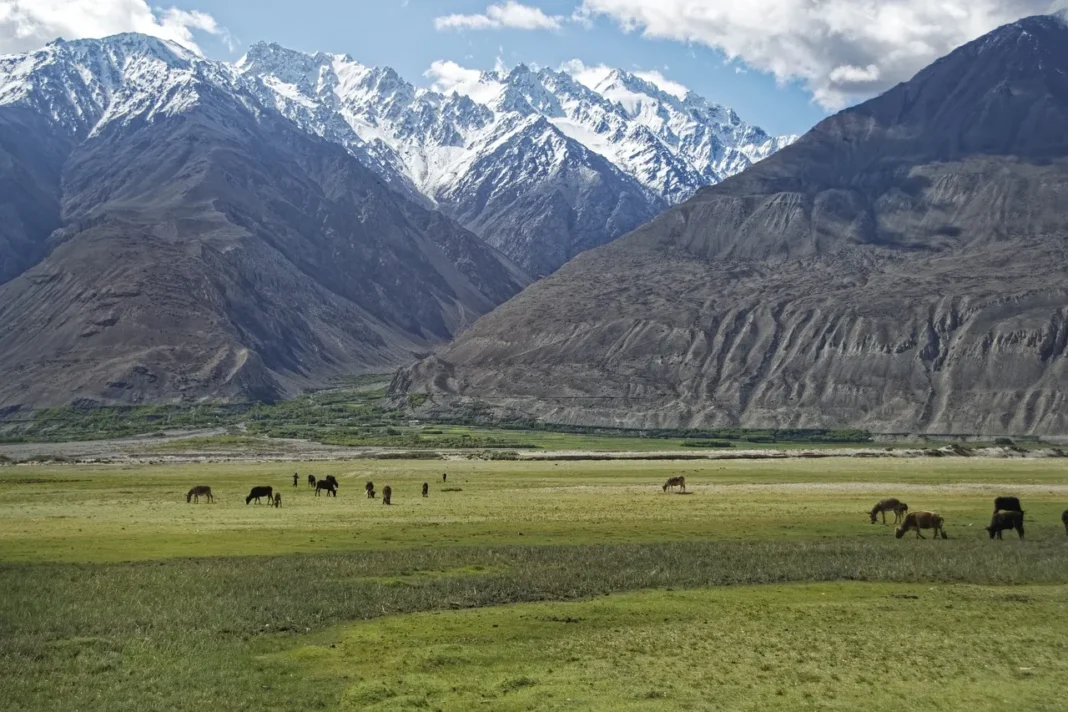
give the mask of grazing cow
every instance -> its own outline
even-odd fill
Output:
[[[329,481],[329,479],[318,480],[316,486],[315,495],[319,497],[321,490],[326,490],[329,495],[333,495],[336,499],[338,486],[333,482]]]
[[[382,499],[384,505],[391,505],[391,497],[392,491],[391,487],[387,485],[383,489],[383,501]]]
[[[895,515],[894,525],[897,525],[908,511],[908,505],[895,498],[888,498],[878,502],[869,512],[870,518],[872,524],[876,524],[878,515],[882,515],[882,523],[886,526],[885,511],[892,511]]]
[[[293,485],[294,487],[298,487],[299,480],[299,476],[298,473],[294,473],[293,478]]]
[[[367,497],[372,499],[375,498],[375,491],[374,487],[373,482],[369,481],[365,485],[365,490],[367,494]]]
[[[422,497],[428,497],[429,486],[428,483],[423,483],[422,488]]]
[[[943,528],[944,518],[935,512],[927,511],[916,511],[906,515],[903,522],[895,531],[895,537],[898,539],[902,538],[909,530],[915,530],[916,534],[918,538],[924,538],[919,530],[923,529],[933,529],[935,538],[940,534],[943,539],[949,539]]]
[[[1023,525],[1024,513],[1017,511],[1000,511],[993,514],[990,525],[986,528],[989,534],[991,539],[1002,539],[1002,531],[1010,529],[1015,529],[1020,539],[1024,539],[1024,527]]]
[[[1014,511],[1023,512],[1020,501],[1017,497],[997,497],[994,502],[994,512],[1001,511]]]
[[[246,504],[249,504],[254,498],[257,504],[260,504],[260,497],[266,497],[273,502],[273,487],[269,486],[261,486],[257,487],[253,487],[246,499]]]
[[[214,499],[212,493],[211,488],[207,486],[194,486],[187,494],[187,504],[192,500],[194,503],[198,503],[200,496],[205,496],[209,503],[213,503]]]
[[[315,487],[316,483],[316,479],[313,474],[309,474],[307,478],[308,485],[312,487]]]
[[[272,503],[275,508],[280,508],[281,502],[281,496],[280,492],[275,494]]]
[[[676,477],[672,477],[667,480],[662,489],[665,493],[669,488],[680,487],[682,492],[686,492],[685,476],[678,476]]]

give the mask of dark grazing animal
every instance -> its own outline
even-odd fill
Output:
[[[990,525],[986,528],[989,534],[991,539],[1002,539],[1002,531],[1011,529],[1015,529],[1020,539],[1024,539],[1024,527],[1023,525],[1024,513],[1017,511],[1000,511],[993,514]]]
[[[662,489],[665,493],[669,488],[680,487],[682,492],[686,491],[685,476],[678,476],[676,477],[672,477],[667,480]]]
[[[209,503],[213,503],[214,499],[212,493],[211,488],[207,486],[194,486],[187,494],[187,504],[192,500],[194,503],[198,503],[200,496],[205,496]]]
[[[1020,501],[1017,497],[997,497],[994,501],[994,512],[1001,511],[1014,511],[1023,512]]]
[[[391,497],[392,491],[391,487],[387,485],[383,489],[383,504],[387,505],[391,505]]]
[[[916,511],[906,515],[903,522],[895,531],[895,537],[898,539],[902,538],[909,530],[915,530],[916,534],[918,538],[925,538],[920,532],[921,529],[933,529],[935,538],[940,534],[943,539],[949,539],[943,528],[944,518],[935,512],[927,511]]]
[[[1066,535],[1068,535],[1068,510],[1065,510],[1061,516],[1062,523],[1064,524],[1066,531]]]
[[[299,481],[299,477],[298,473],[294,473],[293,478],[293,486],[297,488]]]
[[[339,486],[338,480],[332,475],[327,475],[324,480],[333,484],[335,488]]]
[[[447,481],[447,473],[443,473],[442,477],[442,481],[445,482]]]
[[[322,490],[326,490],[329,495],[333,495],[336,499],[337,493],[337,489],[338,487],[336,483],[332,482],[328,479],[318,480],[316,486],[315,495],[319,496]]]
[[[878,515],[882,515],[882,524],[886,524],[885,512],[892,511],[895,515],[894,525],[897,525],[908,511],[908,505],[895,498],[889,498],[880,501],[869,511],[871,524],[876,524]]]
[[[269,486],[260,486],[258,487],[253,487],[246,499],[246,504],[249,504],[254,498],[257,504],[260,504],[260,497],[266,497],[270,500],[273,500],[273,487]]]
[[[307,478],[307,483],[308,481],[309,486],[314,487],[316,484],[316,479],[313,474],[309,474]]]
[[[281,496],[280,492],[275,494],[272,503],[275,508],[280,508],[281,502]]]
[[[429,486],[428,483],[423,483],[422,488],[422,497],[428,497]]]
[[[365,489],[368,498],[375,498],[375,491],[374,487],[373,482],[369,481],[365,485]]]

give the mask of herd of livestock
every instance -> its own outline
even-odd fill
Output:
[[[896,538],[900,539],[910,531],[915,531],[918,538],[925,538],[920,531],[926,529],[933,530],[933,537],[949,538],[944,529],[944,517],[934,511],[918,511],[910,512],[907,504],[895,498],[888,498],[878,502],[869,512],[871,524],[875,524],[881,515],[883,525],[886,525],[886,512],[893,512],[895,517],[894,524],[898,525],[895,531]],[[991,539],[1002,539],[1002,531],[1015,530],[1020,539],[1024,539],[1024,513],[1019,498],[1010,496],[1002,496],[994,499],[994,509],[990,524],[986,528]],[[1068,535],[1068,509],[1060,516]]]
[[[894,513],[895,537],[899,539],[910,531],[914,531],[917,537],[924,538],[921,530],[932,530],[934,538],[949,539],[944,527],[944,517],[933,511],[910,511],[907,504],[896,498],[879,500],[869,512],[870,520],[873,525],[881,519],[885,526],[887,512]],[[1024,538],[1024,512],[1017,497],[1004,496],[995,498],[994,509],[990,524],[986,528],[991,539],[1002,539],[1002,531],[1015,530],[1020,539]],[[274,507],[281,507],[281,492],[277,492],[271,485],[253,487],[245,500],[247,505],[254,501],[259,505],[264,497]],[[332,474],[319,479],[310,473],[307,477],[308,486],[315,488],[316,497],[325,491],[328,496],[337,497],[339,483]],[[210,486],[195,486],[187,492],[187,502],[198,502],[201,496],[209,502],[215,502]],[[684,494],[687,490],[684,476],[669,478],[662,487],[663,492],[679,487]],[[382,503],[388,506],[392,503],[392,488],[387,484],[382,490]],[[373,482],[367,481],[364,488],[367,498],[374,500],[377,496]],[[424,498],[429,496],[429,483],[423,482],[420,493]],[[1060,516],[1068,536],[1068,509]],[[299,487],[299,473],[293,473],[293,487]],[[442,480],[447,482],[447,474],[443,473]]]
[[[253,486],[245,500],[246,505],[252,502],[260,504],[265,497],[268,504],[276,508],[281,506],[281,492],[269,485]],[[324,492],[329,496],[337,497],[339,482],[332,474],[319,479],[310,473],[307,477],[307,484],[315,490],[315,495],[319,496]],[[199,485],[192,488],[187,492],[187,503],[198,503],[203,496],[208,503],[214,503],[214,497],[210,486]],[[386,485],[382,490],[382,503],[386,505],[392,505],[392,486]],[[377,493],[373,482],[367,481],[364,488],[367,498],[376,499]],[[429,483],[423,482],[421,490],[421,494],[424,498],[429,496]],[[299,473],[293,473],[293,487],[298,487],[300,482]],[[442,477],[443,481],[447,481],[447,474],[443,473]]]

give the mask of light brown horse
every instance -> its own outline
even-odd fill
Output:
[[[672,477],[667,480],[662,489],[665,493],[669,488],[680,487],[682,492],[686,492],[685,476],[678,476],[676,477]]]
[[[886,521],[885,512],[892,511],[895,516],[894,524],[898,525],[908,511],[908,505],[895,498],[889,498],[880,501],[869,511],[871,524],[876,524],[878,515],[882,515],[882,523],[886,526]]]
[[[210,487],[206,486],[194,486],[187,494],[187,503],[191,502],[198,503],[200,496],[205,496],[210,504],[214,502],[214,498]]]
[[[921,529],[933,529],[935,538],[940,534],[942,539],[949,539],[943,528],[944,518],[935,512],[927,511],[917,511],[906,515],[904,521],[895,531],[895,537],[900,539],[909,531],[914,529],[918,538],[925,538],[920,532]]]

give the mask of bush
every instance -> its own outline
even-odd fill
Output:
[[[1015,443],[1011,438],[1003,437],[999,437],[994,440],[994,445],[1001,447],[1015,447]]]
[[[681,443],[685,447],[700,448],[704,449],[723,448],[729,448],[733,447],[733,443],[725,440],[688,440]]]

